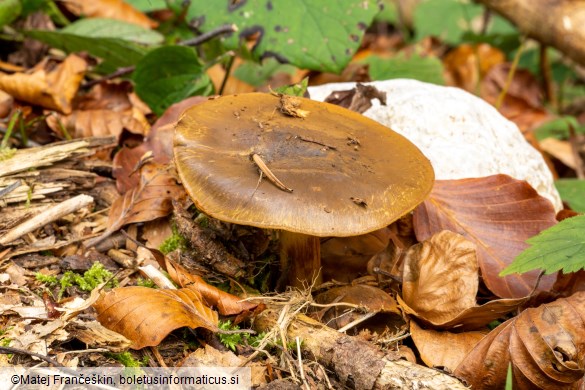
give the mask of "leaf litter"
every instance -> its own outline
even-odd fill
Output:
[[[93,59],[77,54],[46,59],[29,69],[0,62],[0,117],[10,120],[18,109],[24,116],[17,121],[21,130],[2,143],[20,148],[0,169],[1,238],[0,257],[2,343],[24,351],[57,357],[65,364],[105,365],[113,362],[105,355],[68,351],[72,337],[91,347],[117,352],[153,346],[158,366],[176,360],[189,342],[205,344],[204,348],[191,347],[183,365],[197,360],[220,365],[252,365],[258,385],[286,377],[308,389],[324,383],[331,387],[409,386],[413,372],[420,382],[434,388],[463,388],[462,382],[477,388],[503,388],[509,362],[518,388],[577,386],[583,381],[583,272],[578,262],[563,275],[543,276],[536,271],[501,278],[497,275],[529,245],[524,242],[557,222],[548,200],[538,197],[528,184],[503,176],[437,182],[431,196],[414,211],[414,231],[402,230],[404,221],[378,232],[356,237],[322,239],[326,283],[300,291],[274,294],[278,234],[216,221],[183,201],[187,196],[172,167],[172,127],[184,108],[204,99],[199,96],[169,109],[151,129],[152,113],[133,93],[130,83],[92,78],[91,84],[82,84],[94,66]],[[449,83],[478,93],[494,105],[503,96],[500,112],[517,123],[532,143],[531,129],[552,116],[543,103],[543,92],[529,71],[516,71],[508,84],[511,66],[499,49],[485,44],[459,46],[442,58]],[[338,79],[366,81],[378,62],[359,63],[360,57],[393,55],[397,65],[409,58],[403,54],[414,49],[436,59],[443,55],[440,41],[425,39],[416,48],[392,44],[392,39],[367,32],[365,44]],[[64,274],[74,258],[111,262],[119,288],[96,287],[89,296],[78,286],[52,286],[39,280],[38,273],[48,278]],[[120,1],[104,1],[94,8],[80,1],[65,4],[74,15],[112,17],[150,29],[162,21],[156,13],[148,16]],[[221,348],[219,318],[233,320],[245,329],[254,318],[259,344],[236,346],[237,355]],[[92,209],[84,206],[16,234],[35,214],[46,212],[80,194],[92,194]],[[384,96],[362,85],[356,91],[337,91],[330,100],[363,113],[375,98],[383,103]],[[165,223],[164,235],[184,234],[186,246],[176,245],[168,255],[134,244],[153,239],[156,223]],[[560,267],[538,256],[538,250],[564,231],[563,223],[529,241],[537,252],[522,252],[551,273]],[[280,108],[301,120],[311,115],[295,105],[294,98],[284,97]],[[457,379],[420,365],[402,342],[410,337],[424,365],[443,368]],[[180,289],[151,288],[149,265],[170,285],[175,282]],[[220,70],[236,93],[252,88],[236,78],[225,67]],[[567,149],[573,169],[579,172],[578,136]],[[300,70],[286,81],[299,82],[308,72]],[[570,236],[577,249],[566,256],[580,255],[579,237]],[[368,201],[353,196],[353,203],[365,209]],[[51,146],[27,149],[28,135],[34,143]],[[176,330],[185,327],[196,330],[189,337]],[[17,361],[2,354],[2,364]],[[357,149],[361,140],[348,138]],[[398,356],[411,356],[410,360],[389,359]],[[332,76],[314,73],[315,80]],[[16,354],[25,365],[33,362]],[[342,334],[322,325],[334,325]],[[72,136],[75,140],[55,142]],[[127,228],[126,236],[116,233]]]

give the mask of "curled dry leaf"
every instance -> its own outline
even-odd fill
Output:
[[[139,178],[135,175],[131,175],[132,170],[133,171],[143,155],[147,152],[152,151],[154,161],[161,164],[165,164],[173,159],[173,148],[174,126],[176,122],[185,109],[191,106],[208,100],[208,97],[194,96],[172,105],[164,113],[153,125],[148,134],[144,143],[134,148],[123,147],[114,157],[114,162],[113,176],[116,178],[118,191],[124,193],[138,184]]]
[[[169,170],[169,166],[164,166],[154,163],[147,163],[141,167],[139,172],[140,176],[140,181],[139,186],[127,192],[113,203],[109,213],[107,229],[101,236],[91,240],[88,240],[85,244],[88,248],[95,245],[114,232],[126,224],[150,221],[159,218],[167,216],[172,210],[172,199],[182,199],[185,195],[183,187],[178,184],[176,178]]]
[[[220,314],[227,316],[239,314],[245,311],[252,311],[259,305],[251,302],[243,301],[238,297],[221,290],[205,282],[200,276],[189,273],[185,268],[165,256],[166,269],[172,279],[182,287],[193,290],[200,294],[205,303],[209,306],[216,307]]]
[[[141,106],[133,103],[131,97],[131,84],[127,82],[118,83],[104,82],[94,86],[88,93],[73,100],[73,111],[67,115],[55,114],[48,117],[47,122],[50,128],[58,134],[62,134],[65,129],[73,138],[97,136],[107,136],[112,135],[118,137],[125,128],[133,134],[144,135],[150,127]]]
[[[585,372],[585,292],[578,292],[570,297],[561,299],[535,308],[530,308],[499,326],[487,335],[463,360],[455,371],[455,375],[464,379],[475,389],[501,389],[505,386],[508,364],[512,363],[514,389],[552,389],[579,388],[578,381],[582,383]]]
[[[122,0],[94,0],[90,1],[82,0],[67,0],[62,3],[68,11],[77,16],[81,16],[95,18],[107,18],[121,20],[130,23],[136,24],[146,28],[153,28],[159,25],[144,14]]]
[[[419,326],[415,321],[410,320],[410,334],[420,354],[421,358],[428,367],[441,367],[446,368],[449,372],[453,372],[462,361],[463,359],[488,332],[487,331],[474,331],[458,333],[453,333],[445,331],[427,330]]]
[[[75,95],[87,69],[87,62],[77,55],[71,54],[64,61],[53,68],[49,67],[50,63],[47,60],[40,63],[28,73],[17,73],[9,75],[0,72],[0,88],[17,99],[49,109],[53,109],[67,114],[71,112],[71,102]]]
[[[464,89],[472,93],[476,92],[480,82],[492,67],[505,61],[505,54],[500,50],[486,43],[481,43],[477,45],[465,44],[460,45],[446,55],[443,61],[445,68],[445,73],[448,85],[456,86]]]
[[[368,322],[368,328],[375,327],[379,324],[384,328],[387,327],[394,331],[404,325],[404,322],[397,304],[394,298],[382,290],[373,286],[357,284],[334,288],[320,294],[315,297],[315,301],[320,304],[335,304],[330,307],[321,309],[317,314],[313,316],[318,318],[320,322],[324,323],[328,326],[337,329],[341,328],[353,321],[363,317],[364,313],[349,306],[339,305],[342,303],[348,303],[366,309],[368,313],[383,313],[389,316],[384,316],[383,324],[379,317]]]
[[[140,349],[147,346],[156,346],[172,331],[181,327],[187,327],[194,328],[201,327],[217,332],[218,315],[203,303],[200,294],[190,289],[168,290],[159,290],[143,287],[135,286],[114,289],[107,293],[103,294],[94,306],[98,315],[97,320],[105,327],[123,335],[132,341],[132,349]]]
[[[446,230],[433,235],[428,241],[412,246],[406,253],[404,263],[402,297],[397,297],[399,304],[406,313],[416,316],[425,324],[446,329],[455,328],[460,331],[480,328],[510,312],[526,301],[525,298],[495,300],[477,307],[476,298],[478,287],[478,270],[476,246],[459,234]]]
[[[493,293],[502,298],[519,298],[527,296],[533,291],[538,279],[538,271],[512,275],[502,278],[498,274],[507,266],[528,246],[526,240],[556,223],[554,208],[549,200],[542,197],[527,183],[501,174],[488,177],[456,180],[437,180],[431,194],[414,212],[414,223],[416,235],[419,241],[427,240],[434,234],[443,230],[448,230],[459,233],[477,246],[477,256],[483,281]],[[545,291],[551,288],[555,279],[555,275],[547,275],[541,279],[536,291]]]

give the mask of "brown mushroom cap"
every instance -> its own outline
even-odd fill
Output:
[[[359,114],[337,106],[301,98],[299,109],[309,113],[304,118],[287,115],[281,112],[282,99],[271,94],[252,93],[215,98],[187,109],[177,124],[174,145],[174,152],[177,169],[185,187],[199,209],[217,219],[238,224],[283,230],[317,236],[351,236],[366,233],[388,225],[411,210],[426,197],[432,188],[434,173],[429,161],[414,144],[386,127]],[[280,189],[263,174],[260,182],[260,170],[251,157],[257,154],[268,168],[292,193]]]

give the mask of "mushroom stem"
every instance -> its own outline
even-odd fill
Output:
[[[280,233],[280,259],[282,270],[288,278],[288,285],[298,288],[306,288],[312,285],[318,285],[322,282],[321,271],[320,242],[319,238],[315,236],[281,230]]]

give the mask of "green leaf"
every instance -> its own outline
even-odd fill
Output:
[[[281,73],[293,74],[296,69],[294,66],[286,64],[281,64],[273,58],[269,58],[259,63],[250,61],[246,61],[233,72],[233,76],[253,86],[258,87],[265,85],[266,83],[274,74]]]
[[[165,0],[125,0],[125,2],[131,5],[138,10],[142,12],[149,12],[158,10],[167,9],[167,4]]]
[[[572,209],[578,212],[585,213],[585,180],[571,179],[560,179],[555,181],[555,185],[560,194],[562,200],[568,203]]]
[[[225,38],[225,46],[229,49],[238,49],[242,43],[241,39],[259,33],[259,41],[253,52],[256,60],[272,56],[283,62],[287,62],[301,68],[340,73],[344,69],[359,46],[366,28],[370,25],[374,17],[380,10],[377,0],[299,0],[295,1],[275,0],[253,0],[234,2],[231,0],[193,1],[188,12],[188,20],[196,20],[201,22],[200,29],[205,32],[226,24],[235,24],[239,31]]]
[[[0,0],[0,28],[10,23],[16,19],[20,14],[22,10],[22,6],[19,0]]]
[[[423,57],[415,55],[408,58],[404,55],[400,55],[392,58],[384,58],[373,56],[366,58],[363,62],[369,64],[369,73],[372,80],[383,80],[401,78],[409,78],[436,84],[441,85],[445,84],[443,76],[443,67],[442,63],[438,58],[432,57]]]
[[[303,97],[307,91],[308,83],[308,77],[305,77],[302,81],[296,84],[291,85],[287,86],[283,86],[275,89],[275,93],[276,92],[287,95]]]
[[[146,53],[148,49],[140,44],[156,44],[162,42],[163,38],[159,33],[142,27],[111,19],[82,19],[58,31],[32,30],[25,33],[29,36],[69,53],[86,51],[104,61],[97,71],[105,73],[114,72],[117,68],[135,65]]]
[[[561,270],[565,273],[575,272],[585,267],[585,215],[582,215],[566,219],[554,226],[527,240],[532,246],[523,251],[511,264],[500,273],[500,277],[514,273],[522,273],[536,269],[542,269],[547,275],[555,272]]]
[[[120,38],[124,40],[146,45],[153,45],[162,43],[164,38],[161,34],[150,29],[139,26],[135,24],[124,22],[119,20],[102,18],[89,18],[87,19],[82,19],[62,29],[61,32],[80,36],[96,38]]]
[[[533,131],[538,140],[542,140],[546,138],[568,139],[570,134],[570,127],[573,127],[576,133],[585,133],[585,126],[580,125],[576,117],[568,115],[565,115],[549,121],[540,126]]]
[[[204,69],[194,49],[189,47],[181,46],[164,46],[148,53],[137,65],[133,75],[133,79],[135,83],[135,90],[139,97],[159,116],[171,105],[192,96],[201,95],[208,95],[213,93],[213,86],[209,77],[205,74]]]
[[[483,7],[466,0],[426,0],[417,5],[414,14],[413,21],[416,32],[415,36],[417,40],[425,37],[431,35],[441,38],[445,43],[454,44],[459,44],[461,41],[461,35],[466,32],[472,31],[472,20],[480,16],[483,11]]]

